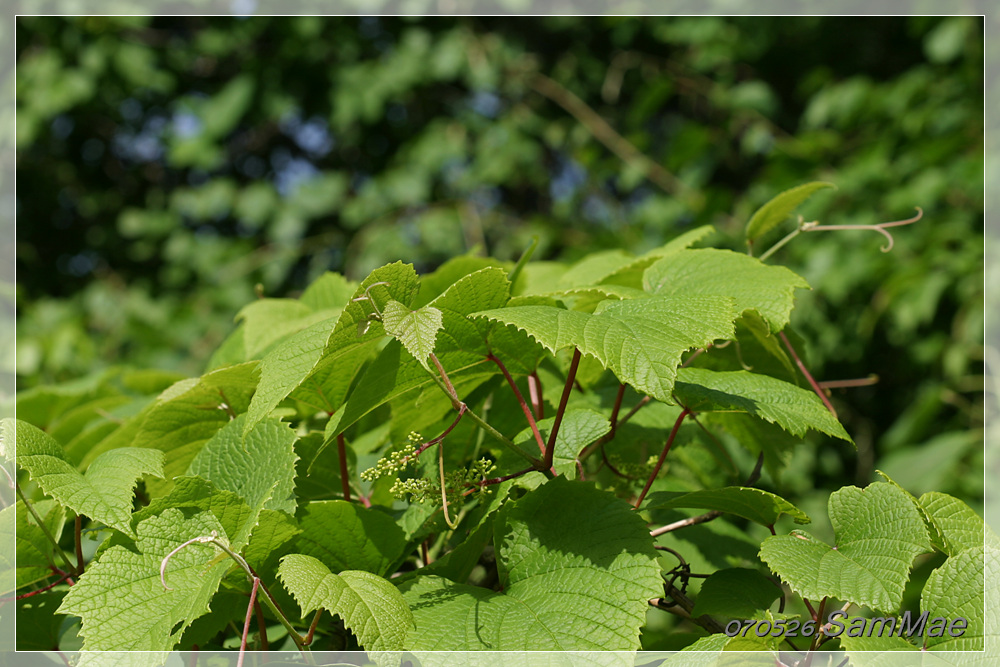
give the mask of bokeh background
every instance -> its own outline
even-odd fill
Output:
[[[825,224],[868,224],[909,217],[919,205],[924,220],[896,231],[892,253],[878,234],[861,231],[802,234],[773,257],[806,277],[814,290],[800,295],[791,326],[805,339],[807,363],[820,381],[878,377],[876,385],[832,391],[832,400],[859,450],[800,448],[784,481],[808,512],[822,515],[830,489],[872,481],[877,467],[916,494],[935,489],[983,507],[983,186],[983,23],[978,17],[718,17],[624,18],[20,17],[17,21],[17,383],[22,390],[53,383],[94,383],[107,368],[125,365],[199,374],[240,308],[261,294],[289,297],[327,269],[361,280],[373,268],[400,258],[427,272],[454,255],[472,251],[515,260],[537,235],[537,259],[572,259],[598,249],[647,250],[696,225],[715,225],[709,245],[744,250],[743,228],[754,209],[782,190],[812,180],[831,181],[838,189],[817,194],[800,212]]]

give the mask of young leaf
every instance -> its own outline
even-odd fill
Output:
[[[211,513],[203,512],[187,519],[179,509],[168,509],[161,514],[141,522],[137,530],[137,553],[120,546],[112,546],[90,565],[66,596],[57,612],[79,616],[82,620],[83,651],[169,651],[175,646],[185,628],[196,618],[210,611],[209,604],[223,576],[233,563],[228,559],[215,559],[221,552],[215,545],[201,543],[192,543],[171,556],[166,568],[165,579],[171,590],[165,590],[160,575],[161,563],[165,556],[189,539],[210,535],[214,530],[225,540],[222,527]]]
[[[322,608],[342,618],[346,627],[354,633],[362,647],[370,651],[395,651],[404,649],[408,632],[413,628],[413,617],[408,606],[397,589],[385,579],[365,571],[346,571],[333,575],[321,561],[309,556],[292,554],[281,559],[278,574],[283,584],[296,600],[301,608],[303,617],[317,609]]]
[[[266,420],[257,424],[246,437],[242,436],[244,415],[240,415],[220,430],[205,445],[192,462],[186,474],[211,481],[218,489],[233,492],[243,499],[252,510],[257,513],[266,508],[294,514],[296,507],[294,492],[294,465],[298,458],[294,451],[295,434],[288,424],[275,419]],[[230,538],[235,542],[244,542],[250,535],[241,533]]]
[[[434,351],[436,338],[443,325],[441,311],[433,306],[426,306],[412,311],[397,301],[390,300],[383,311],[382,320],[386,333],[396,338],[417,361],[427,370],[431,370],[427,360]]]
[[[682,403],[696,412],[706,412],[720,410],[745,412],[780,426],[794,435],[802,437],[809,428],[854,443],[839,422],[813,392],[769,376],[742,371],[717,372],[698,368],[684,368],[678,370],[675,392]]]
[[[357,325],[369,322],[369,315],[381,310],[389,300],[395,300],[405,305],[409,304],[417,290],[418,280],[412,265],[396,262],[374,270],[360,285],[330,331],[326,322],[311,327],[283,342],[267,355],[261,365],[261,380],[248,410],[248,417],[244,424],[244,434],[248,433],[256,423],[268,416],[279,403],[310,376],[321,362],[331,363],[341,357],[357,354],[360,348],[374,343],[382,337],[384,330],[381,323],[372,321],[362,334]]]
[[[768,609],[782,594],[781,588],[773,581],[755,570],[743,568],[728,568],[718,570],[705,580],[698,595],[692,614],[693,618],[703,615],[718,615],[737,618],[749,618],[759,611]]]
[[[330,309],[343,309],[358,289],[358,284],[347,279],[339,273],[327,271],[308,286],[298,300],[307,305],[314,311],[320,311]]]
[[[591,485],[556,477],[516,502],[504,505],[497,516],[494,528],[502,593],[452,582],[439,576],[419,576],[402,584],[403,595],[413,610],[416,626],[406,647],[411,650],[606,650],[632,651],[639,647],[639,630],[644,622],[648,599],[662,594],[662,582],[648,530],[640,517],[625,502]]]
[[[705,225],[685,232],[672,239],[662,246],[652,249],[609,275],[605,276],[600,282],[605,285],[614,285],[641,290],[643,274],[648,267],[661,257],[684,249],[712,234],[716,230],[710,225]]]
[[[894,485],[874,482],[863,490],[852,486],[842,488],[830,496],[829,513],[837,539],[836,547],[831,547],[801,531],[767,538],[760,547],[760,558],[800,596],[812,599],[831,597],[887,612],[898,610],[914,557],[932,549],[923,520],[906,493]]]
[[[45,493],[67,508],[131,535],[130,521],[134,488],[138,480],[145,475],[163,476],[163,453],[157,450],[122,448],[103,453],[89,465],[84,475],[64,459],[62,447],[46,433],[25,422],[16,421],[17,464],[26,471]]]
[[[295,552],[315,557],[333,572],[352,570],[362,570],[381,576],[388,574],[387,570],[401,555],[407,544],[402,530],[389,515],[342,500],[310,502],[299,522],[301,532],[296,541]]]
[[[644,272],[643,287],[647,292],[664,296],[726,296],[735,299],[737,316],[749,310],[755,311],[769,323],[772,332],[780,331],[788,324],[790,312],[793,307],[795,290],[809,287],[805,280],[785,267],[767,265],[748,255],[720,249],[682,250],[662,257]]]
[[[792,188],[781,193],[770,200],[754,213],[747,225],[746,232],[747,241],[752,242],[784,221],[796,208],[807,200],[816,192],[823,189],[837,187],[832,183],[816,181],[808,183]]]
[[[784,499],[776,495],[756,488],[740,487],[727,487],[688,493],[668,492],[656,492],[651,494],[642,509],[694,508],[716,510],[737,515],[766,527],[774,524],[782,514],[788,514],[797,524],[805,524],[810,522],[808,515]]]
[[[713,340],[732,337],[734,316],[732,299],[724,297],[703,297],[679,298],[657,297],[616,302],[593,314],[566,310],[549,306],[516,306],[479,312],[472,315],[518,327],[553,353],[566,347],[574,347],[597,358],[605,367],[612,369],[621,381],[666,403],[673,403],[671,395],[681,354],[689,348],[705,346]]]

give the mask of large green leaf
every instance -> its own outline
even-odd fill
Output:
[[[398,340],[406,349],[426,370],[430,371],[428,360],[430,355],[434,353],[436,338],[443,325],[441,311],[431,305],[412,310],[395,300],[390,300],[382,313],[382,321],[386,332]]]
[[[826,182],[815,181],[798,186],[782,192],[770,200],[754,213],[747,225],[746,232],[747,241],[752,242],[784,221],[796,208],[807,200],[817,191],[828,188],[836,188],[834,184]]]
[[[362,647],[371,651],[393,651],[405,648],[407,635],[413,626],[413,616],[403,597],[393,585],[379,576],[363,571],[345,571],[335,575],[320,561],[310,556],[292,554],[282,558],[278,572],[282,583],[298,602],[304,616],[316,609],[322,608],[342,618],[346,627],[354,633]]]
[[[83,651],[166,651],[174,647],[185,629],[193,620],[210,611],[209,604],[223,576],[232,564],[231,560],[215,558],[223,552],[215,545],[196,542],[185,547],[170,558],[164,574],[169,591],[161,584],[160,567],[165,556],[188,540],[209,535],[214,531],[225,539],[224,531],[213,514],[205,512],[186,518],[180,510],[171,508],[138,524],[138,554],[121,546],[113,546],[92,563],[68,593],[59,609],[59,613],[75,615],[82,619]]]
[[[162,392],[148,409],[136,417],[138,428],[123,445],[161,450],[164,454],[164,481],[146,485],[156,494],[169,492],[173,478],[184,473],[204,443],[230,421],[229,412],[238,414],[246,410],[257,384],[257,362],[248,362],[207,373],[199,378],[192,378],[178,382]],[[120,441],[129,435],[129,422],[111,436]],[[89,464],[90,456],[84,456],[83,465]]]
[[[406,647],[411,650],[636,650],[639,646],[639,628],[644,624],[648,599],[662,594],[662,581],[648,528],[627,503],[589,484],[557,477],[515,502],[502,507],[494,524],[501,592],[456,583],[437,576],[417,576],[400,587],[415,616],[416,627]]]
[[[309,503],[299,521],[301,532],[296,541],[295,552],[318,558],[330,571],[362,570],[382,576],[389,574],[388,569],[402,554],[406,546],[406,540],[402,530],[389,515],[374,509],[370,509],[342,500]]]
[[[748,310],[755,311],[768,322],[772,332],[780,331],[788,324],[790,312],[794,304],[794,293],[796,288],[809,288],[805,280],[785,267],[767,265],[748,255],[720,249],[698,249],[680,251],[663,257],[650,266],[644,273],[643,288],[652,294],[680,296],[726,296],[735,299],[737,316]]]
[[[705,614],[739,618],[750,618],[759,611],[768,609],[775,600],[782,596],[782,590],[776,583],[756,570],[741,568],[727,568],[716,571],[707,578],[702,585],[692,612],[694,618]]]
[[[808,515],[784,499],[776,495],[759,489],[746,487],[725,487],[721,488],[687,493],[677,492],[656,492],[650,495],[642,509],[694,508],[716,510],[737,515],[764,526],[772,526],[783,513],[792,517],[797,524],[805,524],[810,522]]]
[[[248,417],[244,425],[244,434],[248,433],[256,423],[268,416],[278,403],[304,382],[321,364],[331,363],[344,356],[358,354],[359,349],[378,341],[384,334],[382,323],[368,320],[377,307],[380,312],[391,299],[406,305],[410,304],[419,283],[412,265],[396,262],[375,270],[364,280],[331,329],[328,322],[320,323],[303,331],[278,345],[262,360],[260,384],[248,410]],[[366,297],[370,297],[375,305],[369,302]]]
[[[864,489],[845,487],[832,494],[829,501],[829,513],[837,540],[836,546],[832,547],[801,531],[767,538],[760,547],[760,558],[800,596],[812,599],[831,597],[887,612],[898,610],[914,557],[932,549],[923,520],[906,493],[893,484],[875,482]]]
[[[205,445],[190,465],[187,474],[211,481],[218,489],[238,494],[256,514],[265,509],[280,510],[290,514],[295,513],[294,480],[295,463],[298,458],[294,451],[295,434],[288,424],[275,419],[268,419],[257,424],[246,436],[242,436],[244,415],[240,415],[220,430]],[[241,533],[232,537],[234,542],[244,540],[250,535]]]
[[[673,403],[671,395],[681,354],[691,348],[704,346],[717,339],[732,337],[735,316],[731,297],[656,297],[615,302],[592,314],[545,306],[519,306],[483,311],[472,315],[513,326],[524,331],[553,353],[567,347],[575,347],[583,353],[592,355],[606,367],[614,371],[620,380],[664,402]]]
[[[256,300],[241,308],[235,319],[242,322],[245,359],[258,358],[259,354],[270,345],[280,339],[302,328],[302,320],[312,314],[313,310],[307,305],[295,299],[280,299],[270,298]]]
[[[770,376],[742,371],[728,371],[720,372],[697,368],[678,369],[675,392],[681,402],[695,412],[734,411],[745,412],[780,426],[794,435],[801,436],[810,428],[847,441],[853,442],[842,426],[813,392]]]
[[[93,461],[83,475],[63,458],[63,448],[46,433],[25,422],[17,421],[14,427],[16,431],[17,462],[31,477],[45,493],[67,508],[131,535],[130,521],[134,489],[139,479],[145,475],[163,476],[163,455],[161,451],[132,448],[120,448],[103,453]]]

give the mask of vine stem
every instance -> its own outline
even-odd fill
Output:
[[[78,513],[74,521],[75,554],[77,562],[76,575],[78,576],[83,574],[84,568],[84,560],[82,550],[82,543],[81,539],[82,527],[82,518]]]
[[[313,640],[315,631],[322,614],[324,612],[324,608],[320,607],[316,612],[307,632],[307,633],[303,640],[303,645],[310,645]]]
[[[468,484],[471,488],[462,494],[467,497],[477,489],[486,486],[498,484],[524,475],[538,469],[534,466],[500,477],[485,479],[479,482],[473,482]]]
[[[19,484],[15,484],[15,489],[17,494],[36,521],[46,537],[52,544],[56,553],[57,553],[66,565],[69,572],[75,572],[76,568],[71,562],[69,558],[61,548],[56,540],[23,492]]]
[[[55,581],[39,589],[18,595],[9,597],[0,598],[0,602],[8,602],[8,601],[25,599],[39,594],[49,590],[62,583],[70,579],[73,575],[70,573],[66,573]]]
[[[543,465],[540,461],[520,448],[484,420],[459,399],[455,390],[443,367],[435,355],[431,352],[430,357],[442,377],[432,374],[431,375],[435,382],[451,400],[455,410],[462,410],[464,405],[466,414],[485,432],[505,447],[537,467]]]
[[[704,514],[677,521],[649,532],[652,537],[656,537],[686,527],[695,525],[713,520],[722,515],[722,511],[714,510]]]
[[[542,470],[547,470],[551,469],[554,456],[555,445],[559,429],[566,410],[570,394],[573,388],[575,381],[578,367],[582,356],[580,350],[574,347],[574,352],[553,425],[552,429],[549,436],[544,455],[544,460],[542,466]],[[554,470],[551,471],[555,474]]]
[[[798,355],[783,331],[779,331],[779,335],[792,356],[797,366],[807,379],[814,391],[834,417],[838,417],[836,411],[827,397],[824,391],[810,373]]]
[[[351,497],[350,484],[346,452],[346,443],[343,433],[339,433],[337,437],[339,464],[342,486],[343,499],[349,502],[351,501]]]
[[[441,494],[443,514],[446,524],[454,531],[458,526],[457,522],[453,523],[449,515],[446,484],[445,483],[444,460],[444,448],[442,443],[438,447],[438,456],[439,478],[441,489]]]
[[[662,452],[657,462],[635,504],[635,509],[638,509],[660,471],[662,466],[682,423],[687,416],[692,413],[690,409],[685,407],[677,418],[673,427],[667,439]]]
[[[538,376],[537,371],[533,371],[528,377],[529,396],[533,407],[536,421],[544,418],[544,403],[540,378]]]
[[[508,370],[501,360],[491,352],[486,356],[499,367],[507,382],[514,394],[526,418],[535,438],[542,456],[544,457],[546,453],[546,447],[538,428],[535,418],[532,412]]]
[[[260,583],[260,579],[254,576],[250,596],[250,601],[247,609],[237,664],[237,667],[242,667],[245,655],[250,625],[253,617],[254,605]]]

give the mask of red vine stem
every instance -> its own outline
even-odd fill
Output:
[[[65,574],[65,575],[53,582],[40,589],[11,597],[0,598],[0,602],[5,602],[24,599],[34,596],[49,590],[69,579],[73,575],[69,574]]]
[[[660,471],[668,453],[683,421],[692,411],[685,407],[677,418],[673,427],[667,439],[663,450],[656,464],[636,502],[634,507],[638,509]]]
[[[533,466],[528,468],[521,470],[511,474],[499,477],[485,479],[479,482],[467,483],[471,488],[463,493],[463,497],[469,495],[478,489],[487,486],[498,484],[524,475],[538,469]]]
[[[783,331],[778,333],[784,344],[791,354],[799,369],[807,379],[814,391],[834,417],[838,417],[836,411],[826,396],[824,391],[810,373],[798,355]]]
[[[303,645],[307,646],[311,644],[316,629],[321,616],[324,611],[324,607],[320,607],[316,612],[306,635],[303,640]]]
[[[349,474],[348,470],[345,439],[343,433],[337,435],[338,454],[343,496],[346,501],[350,502],[351,498]]]
[[[536,420],[540,420],[544,418],[544,403],[542,393],[542,388],[540,379],[537,374],[537,371],[533,371],[528,377],[529,396],[534,410]]]
[[[250,625],[254,610],[254,604],[256,600],[257,592],[260,585],[260,579],[254,576],[252,588],[250,595],[250,601],[247,609],[237,664],[237,667],[242,667],[245,655]]]
[[[544,455],[542,470],[551,469],[554,456],[554,450],[557,436],[575,380],[578,367],[582,356],[579,349],[574,349],[574,354],[571,362],[555,419],[548,441]]]
[[[546,448],[545,443],[540,433],[534,416],[512,377],[502,361],[490,352],[487,357],[499,367],[509,385],[516,397],[532,431],[542,455],[545,456],[546,452]]]
[[[429,448],[443,441],[446,436],[456,427],[468,409],[465,403],[461,403],[457,416],[449,426],[438,436],[423,444],[411,454],[406,457],[405,462],[417,457]]]

